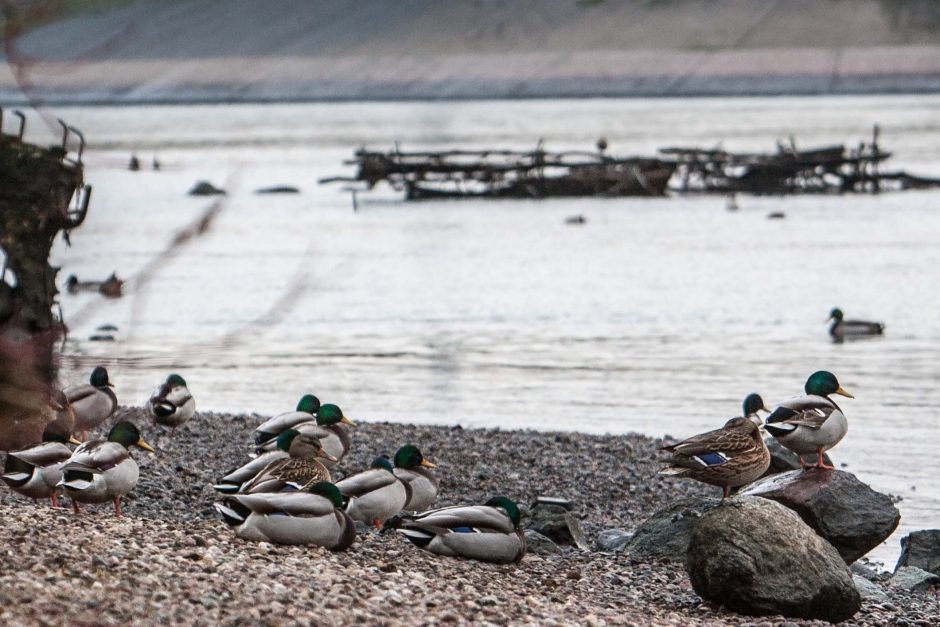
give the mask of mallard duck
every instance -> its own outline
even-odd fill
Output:
[[[62,468],[63,476],[58,485],[64,486],[71,499],[75,513],[81,512],[78,503],[101,503],[112,499],[115,509],[115,517],[121,517],[120,498],[136,486],[139,475],[138,465],[130,456],[129,447],[136,446],[150,452],[155,451],[142,437],[136,426],[125,420],[114,425],[108,435],[108,439],[88,441],[77,448]]]
[[[751,392],[743,401],[743,416],[752,420],[756,425],[761,426],[763,425],[763,420],[759,415],[759,411],[771,412],[766,407],[760,395]]]
[[[315,420],[315,416],[321,405],[319,399],[310,393],[302,397],[298,403],[295,411],[280,414],[269,419],[256,428],[255,433],[256,444],[260,445],[273,440],[283,431],[301,423]]]
[[[394,474],[410,486],[411,496],[403,509],[410,511],[423,511],[432,505],[436,499],[439,487],[439,481],[435,474],[429,469],[436,469],[436,465],[425,459],[418,448],[412,445],[405,445],[398,450],[394,458]]]
[[[97,427],[101,424],[116,411],[118,404],[117,398],[112,389],[113,385],[110,380],[106,367],[98,366],[93,369],[90,378],[90,384],[76,385],[65,388],[64,393],[71,407],[75,417],[75,429],[81,432],[82,440],[87,440],[87,431]]]
[[[762,476],[770,465],[770,456],[761,434],[759,426],[747,416],[729,419],[722,428],[693,436],[676,444],[660,448],[672,453],[667,466],[658,473],[667,476],[683,476],[723,488],[723,498],[728,498],[731,488],[747,484]]]
[[[342,551],[351,546],[355,539],[355,524],[344,510],[344,498],[335,485],[327,482],[319,482],[300,492],[277,493],[239,494],[226,498],[215,506],[227,524],[234,529],[237,537],[248,540],[271,542],[281,544],[311,544],[321,546],[333,551]]]
[[[153,421],[157,424],[170,427],[174,429],[189,420],[195,412],[195,402],[187,387],[185,380],[177,374],[170,374],[163,383],[155,389],[148,402],[147,406]]]
[[[80,444],[70,434],[67,424],[57,419],[47,424],[40,442],[19,450],[9,452],[6,459],[2,479],[9,487],[18,493],[34,499],[49,498],[53,508],[57,508],[57,485],[63,476],[62,469],[67,460],[71,457],[72,451],[66,443]]]
[[[441,508],[418,514],[400,514],[387,522],[384,529],[396,529],[415,545],[438,555],[467,558],[494,563],[509,563],[521,560],[527,550],[524,531],[520,527],[520,513],[516,503],[504,496],[497,496],[489,500],[483,505],[466,505]]]
[[[291,427],[299,432],[319,438],[324,450],[330,457],[324,463],[329,467],[344,457],[350,449],[351,441],[348,434],[341,423],[355,427],[354,422],[345,416],[343,412],[337,405],[328,403],[320,406],[316,413],[315,419],[295,424]],[[269,441],[259,446],[259,451],[273,450],[274,441]],[[267,429],[273,430],[277,427],[273,425]]]
[[[289,454],[280,448],[258,455],[243,465],[231,471],[220,479],[219,483],[213,485],[214,489],[224,494],[228,494],[240,492],[243,485],[272,463],[289,458]]]
[[[826,321],[833,321],[829,329],[830,335],[836,339],[841,339],[847,337],[854,337],[878,335],[883,334],[884,326],[882,323],[857,320],[845,320],[843,312],[838,308],[833,308],[830,313],[829,317]]]
[[[350,500],[346,510],[352,519],[368,524],[372,524],[378,529],[383,521],[403,510],[410,498],[410,486],[395,475],[390,460],[386,457],[378,457],[373,462],[370,469],[348,477],[335,484],[343,495]]]
[[[855,398],[841,387],[835,375],[827,371],[817,371],[808,378],[804,387],[806,394],[780,403],[766,419],[765,428],[780,444],[796,453],[800,458],[801,467],[809,467],[803,462],[802,455],[817,453],[817,462],[815,467],[830,469],[835,468],[824,463],[823,456],[824,452],[834,447],[847,433],[848,426],[846,418],[836,403],[829,398],[829,394],[837,394],[850,398]]]
[[[289,458],[273,461],[249,481],[242,486],[240,492],[246,493],[279,492],[286,490],[302,490],[307,486],[322,481],[331,482],[330,470],[317,458],[328,458],[322,447],[319,439],[313,436],[302,434],[292,428],[280,433],[277,439],[277,448],[289,454]]]

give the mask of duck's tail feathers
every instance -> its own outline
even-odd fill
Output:
[[[165,418],[173,415],[176,411],[176,408],[171,402],[165,401],[159,401],[152,404],[152,408],[154,415],[160,418]]]
[[[92,472],[81,470],[76,470],[66,470],[62,478],[57,485],[62,486],[69,490],[81,491],[89,488],[92,484],[94,476]]]
[[[6,484],[12,488],[20,487],[26,484],[31,477],[31,474],[23,472],[12,472],[10,473],[6,473],[2,475],[2,479]]]
[[[231,527],[235,527],[241,525],[250,514],[250,510],[233,499],[226,499],[221,502],[214,504],[214,508],[219,512],[222,517],[224,522]]]
[[[385,533],[392,530],[400,530],[403,525],[413,520],[414,519],[414,515],[407,512],[401,512],[387,519],[386,519],[381,530],[381,533]]]
[[[765,424],[765,428],[772,436],[777,437],[785,436],[796,430],[796,425],[783,423],[781,424]]]
[[[399,528],[398,532],[405,536],[410,541],[418,547],[424,547],[428,545],[435,536],[433,532],[419,528],[411,527],[407,527],[403,528]]]
[[[689,468],[682,467],[678,466],[667,466],[659,471],[657,474],[665,476],[681,476],[686,474],[689,472]]]
[[[214,484],[213,488],[220,493],[225,494],[233,494],[238,493],[241,488],[241,484],[225,482],[221,482],[223,483]]]

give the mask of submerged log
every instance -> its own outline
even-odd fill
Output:
[[[79,225],[84,218],[90,191],[83,183],[83,168],[80,161],[69,159],[67,151],[68,129],[61,145],[46,148],[22,142],[23,125],[15,136],[0,134],[0,250],[3,260],[0,282],[0,449],[9,450],[38,440],[50,409],[47,402],[49,392],[56,379],[55,346],[64,329],[63,323],[52,314],[57,292],[55,279],[58,269],[49,265],[49,254],[54,239],[60,231],[67,231]],[[79,199],[75,208],[69,209],[76,192]]]

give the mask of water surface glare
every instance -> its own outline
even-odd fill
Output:
[[[801,146],[857,142],[880,122],[883,146],[897,154],[893,165],[940,176],[940,97],[546,101],[79,108],[55,111],[89,137],[87,179],[96,188],[87,222],[72,234],[72,248],[57,243],[54,261],[83,279],[102,278],[114,270],[132,280],[128,297],[114,301],[63,294],[61,300],[71,331],[64,361],[64,378],[76,381],[98,362],[110,364],[120,400],[139,404],[170,370],[185,375],[201,409],[285,412],[307,391],[339,404],[355,419],[619,433],[631,431],[683,437],[720,426],[753,390],[770,403],[799,393],[809,372],[830,369],[857,398],[842,402],[851,430],[832,458],[876,488],[901,497],[901,532],[936,526],[940,515],[937,414],[940,407],[940,292],[937,285],[940,192],[741,199],[738,213],[726,212],[723,198],[603,199],[402,203],[387,189],[363,198],[357,214],[342,186],[317,186],[317,177],[352,171],[340,164],[359,144],[382,149],[398,139],[405,148],[473,146],[527,148],[543,137],[548,148],[587,148],[603,134],[614,154],[648,154],[662,146],[685,144],[765,151],[793,132]],[[229,190],[210,231],[152,265],[180,228],[198,218],[213,199],[186,197],[187,188],[203,178]],[[824,320],[832,306],[888,324],[884,338],[835,345],[828,340]],[[125,170],[132,150],[148,165],[155,152],[164,166],[160,172]],[[256,196],[255,188],[283,184],[298,186],[300,195]],[[97,325],[117,324],[116,342],[88,342]],[[893,566],[897,536],[873,554]],[[585,214],[586,226],[563,224],[568,215]],[[771,211],[785,211],[786,220],[767,220]]]

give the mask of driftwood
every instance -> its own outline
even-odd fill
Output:
[[[13,135],[0,133],[0,250],[3,256],[2,273],[0,277],[0,450],[37,441],[41,434],[49,391],[56,378],[55,346],[64,329],[62,322],[52,314],[57,292],[55,279],[58,269],[48,265],[49,253],[54,239],[61,230],[67,232],[83,222],[92,188],[84,185],[80,160],[84,142],[79,132],[63,124],[62,145],[45,148],[23,142],[25,119],[20,113],[18,126]],[[80,144],[76,152],[69,152],[69,145]]]

